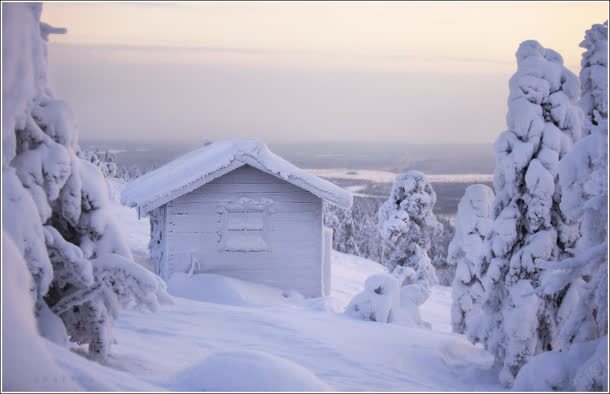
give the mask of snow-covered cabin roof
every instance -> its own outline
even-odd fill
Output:
[[[212,143],[182,156],[128,183],[122,193],[121,198],[122,203],[129,206],[138,208],[140,214],[144,214],[219,177],[246,164],[284,180],[296,186],[308,191],[322,199],[344,208],[350,208],[353,200],[351,193],[292,164],[271,152],[263,142],[256,140],[226,140]]]

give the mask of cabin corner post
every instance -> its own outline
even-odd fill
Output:
[[[331,265],[333,230],[334,229],[323,226],[323,237],[322,248],[323,252],[322,263],[322,296],[329,296],[331,292],[332,282],[332,269]]]

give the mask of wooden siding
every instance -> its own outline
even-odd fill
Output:
[[[285,181],[246,165],[235,170],[207,184],[168,203],[166,207],[166,254],[167,274],[189,271],[193,257],[199,264],[199,272],[217,273],[252,282],[265,284],[285,289],[297,290],[307,296],[321,296],[323,291],[322,264],[323,259],[322,202],[318,197]],[[228,252],[219,247],[222,232],[219,207],[222,201],[235,201],[243,197],[255,200],[268,199],[273,201],[270,207],[271,212],[265,223],[266,238],[271,251],[249,252]]]

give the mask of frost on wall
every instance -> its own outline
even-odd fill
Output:
[[[468,331],[473,333],[475,341],[481,341],[494,356],[498,365],[502,367],[500,378],[504,384],[511,385],[520,368],[536,353],[555,348],[558,328],[556,318],[559,300],[553,295],[528,295],[539,286],[541,269],[536,266],[539,261],[556,261],[573,246],[579,234],[577,225],[564,216],[559,207],[562,192],[557,186],[559,162],[580,136],[583,114],[577,103],[579,92],[578,79],[564,67],[562,57],[553,50],[543,48],[537,41],[524,41],[516,53],[518,69],[510,81],[507,120],[508,129],[501,134],[495,144],[497,158],[494,180],[496,194],[493,216],[494,221],[483,251],[482,270],[484,274],[482,280],[485,291],[482,312]]]
[[[467,187],[464,194],[459,203],[455,224],[456,231],[454,237],[449,245],[447,257],[447,261],[456,267],[456,272],[452,287],[452,303],[451,314],[453,331],[459,333],[466,334],[466,327],[473,325],[469,322],[478,315],[484,292],[481,282],[481,269],[479,257],[483,249],[484,240],[489,234],[492,224],[492,204],[495,196],[492,190],[487,185],[475,184]]]
[[[582,56],[580,77],[582,94],[579,104],[583,109],[586,116],[583,129],[585,135],[590,134],[592,128],[600,124],[600,120],[608,120],[608,21],[603,24],[596,24],[586,31],[584,40],[580,44],[581,47],[586,49]]]
[[[113,340],[111,331],[112,321],[120,307],[131,303],[153,309],[156,302],[165,299],[164,285],[155,276],[142,273],[132,259],[118,227],[108,209],[109,193],[104,179],[98,168],[78,157],[78,128],[68,105],[54,96],[47,86],[47,53],[46,40],[49,34],[63,31],[40,22],[41,4],[3,4],[3,186],[3,228],[13,238],[32,275],[35,310],[40,332],[51,335],[56,343],[67,332],[71,341],[88,345],[91,357],[102,361],[105,357]]]
[[[417,281],[427,286],[435,285],[438,281],[428,253],[431,247],[431,239],[440,235],[442,228],[432,211],[436,201],[436,194],[424,174],[416,170],[397,175],[390,197],[380,208],[378,214],[378,224],[382,240],[382,263],[390,270],[394,270],[397,266],[413,268],[417,276]]]

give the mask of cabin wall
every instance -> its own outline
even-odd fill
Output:
[[[169,275],[174,272],[187,272],[193,267],[195,272],[216,273],[252,282],[265,284],[285,289],[294,289],[309,297],[322,295],[323,265],[322,202],[318,197],[285,181],[249,166],[245,165],[205,185],[166,204],[166,223],[167,241],[166,263]],[[235,226],[241,226],[239,209],[246,206],[244,229],[248,243],[235,238]],[[250,210],[248,201],[264,202],[264,214]],[[243,242],[244,248],[265,249],[258,251],[226,251],[236,245],[238,250]],[[236,201],[246,201],[245,205],[234,205]],[[256,241],[260,241],[264,247],[260,247]]]

